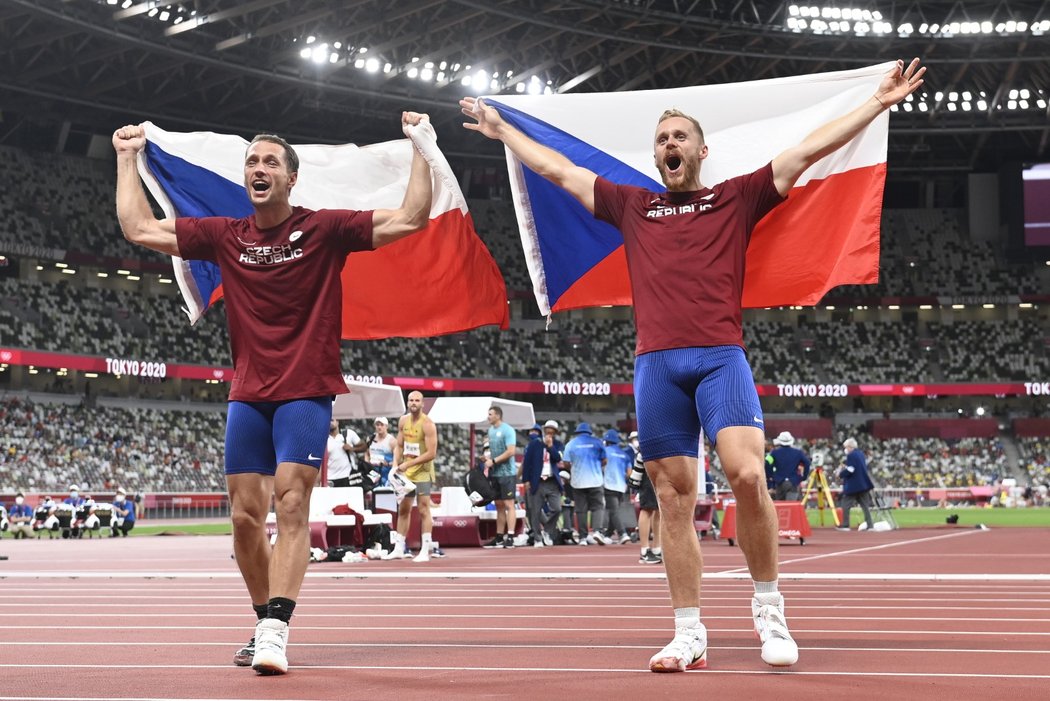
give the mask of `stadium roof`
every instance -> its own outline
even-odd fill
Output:
[[[398,116],[403,108],[430,112],[448,154],[500,158],[502,150],[463,131],[456,101],[463,94],[534,91],[614,91],[736,81],[851,68],[895,58],[921,56],[932,71],[923,95],[893,115],[890,162],[896,171],[964,171],[995,166],[1004,159],[1046,160],[1050,129],[1050,3],[1025,0],[817,3],[695,0],[253,0],[197,0],[171,3],[154,0],[0,0],[0,107],[4,112],[0,142],[10,139],[26,123],[107,134],[121,124],[148,118],[171,129],[210,129],[252,134],[266,129],[299,141],[368,143],[399,137]]]

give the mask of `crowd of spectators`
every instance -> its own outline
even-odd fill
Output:
[[[101,257],[166,262],[163,256],[129,244],[121,234],[114,215],[115,172],[110,161],[43,152],[30,153],[18,148],[0,145],[0,223],[0,242],[79,252]]]
[[[1010,320],[935,322],[879,322],[859,324],[824,321],[780,322],[760,320],[745,322],[745,337],[758,383],[821,382],[1022,381],[1050,375],[1050,351],[1047,333],[1034,316]],[[85,288],[70,280],[53,283],[0,278],[0,345],[29,349],[114,357],[137,357],[193,364],[229,366],[229,348],[222,303],[214,306],[194,327],[189,325],[175,288],[169,296],[151,296],[118,289]],[[505,331],[490,328],[426,339],[393,338],[375,341],[344,341],[342,366],[350,373],[412,376],[575,379],[629,383],[633,378],[633,323],[628,319],[584,319],[559,314],[546,331],[542,321],[517,320]]]
[[[1031,483],[1046,484],[1050,485],[1050,437],[1021,437],[1016,439],[1020,455],[1020,464],[1022,469],[1026,474]]]
[[[130,409],[100,406],[89,408],[80,404],[38,403],[26,398],[7,397],[0,402],[0,491],[60,492],[72,483],[78,483],[86,494],[92,491],[112,491],[121,485],[136,491],[223,491],[225,487],[222,468],[225,420],[221,413],[138,408]]]
[[[150,408],[87,407],[73,403],[44,403],[10,396],[0,403],[0,492],[28,491],[59,492],[69,483],[79,483],[84,491],[111,491],[121,484],[137,491],[224,491],[222,464],[225,418],[220,411],[161,410]],[[880,487],[964,487],[994,484],[1012,474],[1000,440],[919,438],[880,440],[866,435],[860,439],[873,477]],[[436,463],[439,486],[459,484],[470,462],[470,432],[466,426],[442,424],[438,426],[440,446]],[[1050,482],[1050,443],[1045,439],[1018,439],[1022,468],[1034,482]],[[829,469],[842,461],[841,442],[849,435],[841,430],[834,440],[800,440],[797,445],[811,456],[820,455]],[[340,422],[343,428],[353,428],[367,443],[373,429],[370,420]],[[728,485],[716,455],[712,454],[711,477],[723,490]],[[483,430],[475,436],[475,457],[482,455]],[[562,439],[572,437],[575,422],[564,422]],[[519,432],[519,447],[526,444],[525,432]]]

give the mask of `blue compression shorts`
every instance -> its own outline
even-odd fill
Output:
[[[646,461],[674,456],[697,457],[701,427],[714,447],[720,429],[732,426],[753,426],[764,431],[764,420],[751,369],[742,348],[734,345],[707,347],[692,347],[649,352],[636,357],[634,385],[640,449]]]
[[[320,468],[325,453],[332,412],[332,397],[323,397],[267,402],[251,402],[233,401],[229,402],[225,450],[225,474],[255,473],[274,476],[278,463],[289,462]]]

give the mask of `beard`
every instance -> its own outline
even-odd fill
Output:
[[[668,191],[690,191],[699,188],[699,160],[682,158],[682,162],[677,171],[672,174],[669,170],[666,161],[661,163],[658,169],[660,173],[661,179]]]

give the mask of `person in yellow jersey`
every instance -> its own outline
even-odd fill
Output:
[[[423,394],[414,390],[408,396],[407,403],[408,413],[399,419],[394,455],[395,471],[415,484],[415,490],[404,497],[398,507],[398,517],[391,558],[404,557],[406,545],[405,540],[409,529],[414,496],[419,512],[421,531],[421,548],[414,562],[429,562],[432,546],[432,519],[430,509],[430,496],[436,476],[434,464],[438,443],[436,424],[423,412]]]

